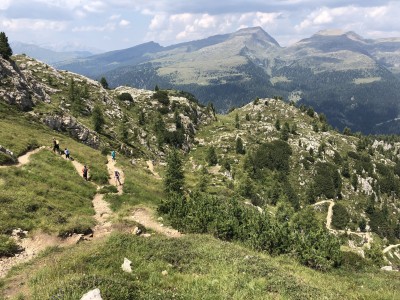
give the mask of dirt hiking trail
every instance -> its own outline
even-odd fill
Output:
[[[18,158],[18,164],[14,165],[10,165],[0,166],[0,168],[16,167],[20,167],[30,162],[30,156],[35,154],[44,149],[45,149],[45,146],[41,146],[41,147],[35,149],[31,151],[29,151],[23,155],[19,157]]]
[[[52,235],[41,233],[35,233],[32,237],[24,238],[15,237],[16,241],[22,247],[23,251],[13,257],[0,258],[0,278],[4,277],[11,268],[16,265],[30,260],[36,256],[42,251],[49,247],[63,247],[75,244],[83,240],[88,240],[101,237],[112,232],[112,223],[108,220],[112,213],[108,203],[103,199],[104,195],[97,193],[93,198],[92,202],[95,212],[94,218],[98,222],[93,229],[93,234],[89,236],[85,236],[82,234],[74,234],[71,236],[66,238],[62,238]],[[19,164],[17,165],[12,165],[19,167],[29,163],[30,156],[33,155],[46,148],[47,147],[42,146],[18,158]],[[83,180],[82,173],[83,165],[75,160],[69,160]],[[112,161],[110,156],[107,164],[107,168],[109,171],[109,177],[113,178],[115,166],[115,162]],[[118,187],[118,194],[123,194],[122,185]],[[99,190],[101,187],[93,183]],[[110,179],[110,184],[113,184],[113,180]],[[121,180],[122,184],[124,179],[122,176]],[[0,166],[3,167],[12,167],[10,166]]]
[[[146,160],[147,166],[147,167],[150,171],[155,177],[155,178],[160,180],[162,179],[158,173],[156,171],[155,173],[153,161],[152,160],[148,160],[147,162]]]
[[[364,239],[365,243],[363,244],[368,246],[366,247],[370,247],[371,242],[373,241],[372,236],[370,232],[356,232],[349,230],[340,230],[334,229],[331,227],[333,214],[333,208],[335,204],[336,203],[332,200],[323,200],[312,205],[314,206],[321,205],[319,204],[329,203],[329,205],[326,220],[326,227],[331,233],[336,234],[345,234],[345,233],[349,235],[352,234],[360,237]]]
[[[154,220],[154,216],[152,212],[147,208],[145,208],[141,207],[134,210],[132,215],[131,215],[130,219],[135,221],[136,222],[141,224],[147,228],[151,229],[168,237],[170,237],[177,238],[182,236],[184,234],[182,234],[178,231],[172,228],[164,227],[162,223],[161,225],[158,221]]]

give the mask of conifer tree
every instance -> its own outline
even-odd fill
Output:
[[[13,53],[11,48],[8,42],[8,38],[5,33],[6,32],[0,32],[0,54],[4,59],[8,60],[11,56]]]
[[[100,83],[104,89],[108,89],[109,87],[108,83],[105,77],[103,77],[100,79]]]
[[[240,125],[239,116],[236,112],[235,119],[235,127],[236,129],[240,129]]]
[[[166,193],[170,195],[175,194],[182,195],[184,190],[183,191],[184,185],[184,177],[183,166],[181,158],[178,151],[176,149],[172,149],[167,158],[167,165],[165,178],[164,182],[164,186]]]
[[[103,128],[105,121],[101,108],[97,105],[93,108],[92,115],[92,120],[95,132],[101,132]]]
[[[212,166],[217,164],[218,162],[218,158],[214,147],[212,146],[208,148],[207,155],[206,159],[209,165]]]
[[[245,154],[245,150],[244,148],[242,139],[239,136],[236,140],[236,153],[239,154]]]
[[[124,114],[121,121],[119,130],[120,134],[120,137],[123,142],[126,143],[128,142],[128,126],[127,128],[128,119],[126,115]]]

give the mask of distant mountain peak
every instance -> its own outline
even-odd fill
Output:
[[[322,30],[316,33],[314,36],[343,36],[356,41],[364,41],[364,38],[352,31],[350,31],[346,32],[340,29],[325,29],[327,30]]]
[[[240,29],[237,31],[231,34],[231,37],[244,36],[251,36],[251,37],[274,45],[280,47],[279,43],[271,36],[259,26],[255,27],[249,27]]]

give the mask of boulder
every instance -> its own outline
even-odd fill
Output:
[[[80,300],[103,300],[101,296],[100,290],[97,288],[95,289],[90,291],[82,296]]]
[[[124,261],[122,265],[121,266],[121,267],[123,271],[128,273],[132,273],[131,263],[132,263],[129,259],[125,258],[124,257]]]

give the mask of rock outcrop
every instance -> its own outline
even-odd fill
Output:
[[[37,102],[50,102],[50,97],[46,90],[46,86],[39,82],[27,71],[26,72],[20,68],[12,61],[5,60],[0,58],[0,100],[15,106],[24,111],[28,111],[32,109]]]
[[[74,138],[79,141],[92,147],[97,149],[99,147],[100,143],[98,135],[93,131],[89,130],[87,127],[80,123],[73,117],[66,115],[48,115],[43,118],[43,122],[48,126],[53,129],[62,132],[67,132]]]

